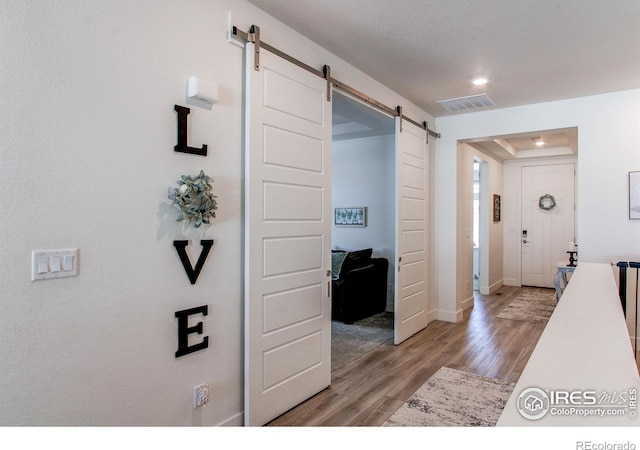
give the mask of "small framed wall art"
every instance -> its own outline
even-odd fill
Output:
[[[501,218],[501,199],[500,195],[494,194],[493,197],[493,222],[500,222]]]
[[[367,225],[367,207],[349,207],[347,208],[335,208],[334,213],[334,224],[337,226],[364,227]]]

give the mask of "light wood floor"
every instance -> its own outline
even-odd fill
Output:
[[[439,321],[432,321],[426,329],[397,346],[390,344],[383,345],[332,373],[332,383],[330,387],[269,423],[268,426],[378,426],[385,422],[427,379],[443,366],[509,381],[517,381],[545,326],[541,324],[495,318],[497,314],[527,288],[503,287],[495,295],[487,296],[476,295],[475,306],[464,313],[464,320],[456,324]]]
[[[432,321],[426,329],[396,347],[392,344],[383,345],[332,373],[332,386],[269,423],[268,426],[380,426],[432,375],[443,366],[509,381],[516,382],[525,366],[546,324],[501,319],[494,317],[527,288],[503,287],[495,295],[487,296],[476,295],[474,307],[464,313],[464,320],[456,324],[439,321]],[[640,371],[640,356],[638,366]]]

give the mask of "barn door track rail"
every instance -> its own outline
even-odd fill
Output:
[[[268,44],[260,39],[260,29],[257,25],[252,25],[248,32],[243,32],[233,25],[232,30],[232,38],[242,42],[250,42],[254,44],[254,70],[260,71],[260,51],[264,49],[297,66],[317,76],[327,80],[327,101],[331,101],[331,86],[349,94],[391,116],[397,117],[425,130],[428,136],[439,138],[441,137],[440,133],[429,129],[426,121],[420,122],[403,115],[401,105],[393,108],[386,105],[340,81],[332,77],[330,66],[326,65],[320,70],[314,68]]]

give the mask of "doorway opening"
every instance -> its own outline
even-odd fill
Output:
[[[364,95],[329,76],[330,68],[326,65],[321,72],[259,41],[259,28],[252,25],[251,34],[234,31],[235,38],[246,41],[245,87],[244,212],[244,252],[245,380],[244,413],[246,425],[261,425],[331,385],[332,237],[331,171],[332,111],[330,90],[333,86],[388,116],[394,123],[394,171],[393,186],[383,186],[399,198],[393,209],[394,246],[387,270],[393,272],[393,314],[393,343],[398,344],[428,326],[427,230],[428,218],[428,136],[441,137],[426,126],[402,114],[402,107],[391,108]],[[348,205],[349,210],[360,210],[361,228],[366,224],[367,205]],[[386,280],[382,288],[384,306],[389,284]]]
[[[332,278],[332,371],[340,368],[380,345],[393,341],[394,321],[395,213],[395,119],[380,112],[344,94],[334,91],[332,101],[332,210],[334,214],[331,239],[333,269]]]
[[[477,159],[474,161],[473,180],[473,249],[473,291],[479,291],[480,285],[480,163]]]
[[[480,294],[490,294],[503,285],[514,286],[553,286],[553,277],[562,259],[567,259],[566,250],[571,242],[577,242],[574,213],[576,201],[574,197],[578,156],[578,129],[567,128],[528,131],[520,133],[479,137],[464,140],[459,147],[466,174],[458,188],[462,199],[474,191],[474,212],[465,203],[464,222],[471,224],[472,219],[465,214],[473,215],[473,238],[470,230],[458,241],[463,254],[464,267],[459,267],[458,278],[461,286],[467,287],[471,282],[470,276],[478,275]],[[479,213],[476,217],[475,200],[476,178],[471,176],[471,164],[479,163]],[[540,199],[551,195],[558,205],[552,210],[542,210],[539,205]],[[467,244],[466,236],[478,246]],[[529,280],[531,274],[541,280]],[[474,260],[472,272],[468,262]],[[498,199],[498,210],[492,199]],[[479,226],[476,233],[476,222]]]
[[[490,190],[489,181],[489,163],[483,159],[481,155],[477,154],[473,156],[473,213],[472,244],[473,260],[472,265],[473,269],[472,280],[474,294],[477,293],[484,295],[490,294],[489,283],[489,257],[491,244],[489,231],[491,218],[489,213],[491,200],[489,194]]]

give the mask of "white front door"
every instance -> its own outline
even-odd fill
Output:
[[[567,253],[570,242],[575,241],[575,226],[574,221],[575,213],[574,188],[575,168],[574,164],[560,164],[556,165],[530,166],[522,168],[522,221],[521,240],[522,262],[522,286],[553,287],[553,278],[557,271],[557,264],[562,261],[568,261],[569,257]],[[545,196],[552,196],[555,205],[549,210],[540,207],[540,199]],[[549,208],[553,202],[547,197],[543,202],[543,207]]]
[[[396,345],[428,326],[427,271],[427,168],[427,135],[425,130],[399,118],[396,118],[397,215],[396,252],[397,257],[394,327],[394,341]]]
[[[245,425],[263,425],[330,385],[330,348],[331,312],[330,289],[331,178],[330,174],[331,130],[331,103],[327,101],[327,81],[286,61],[262,48],[260,52],[260,71],[253,70],[254,45],[248,42],[246,52],[245,226]]]

